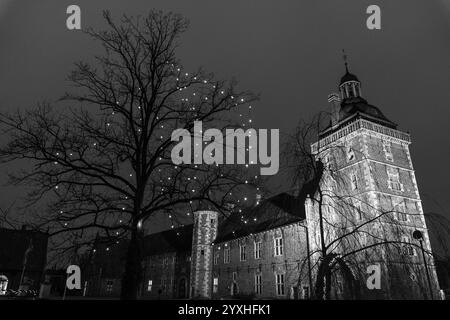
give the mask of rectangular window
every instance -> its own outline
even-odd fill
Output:
[[[152,291],[152,284],[153,284],[152,280],[148,280],[148,282],[147,291],[150,292]]]
[[[240,261],[245,261],[246,259],[246,246],[244,245],[240,245]]]
[[[403,253],[404,255],[415,256],[415,251],[412,245],[411,246],[411,241],[409,237],[406,236],[402,238],[403,246]]]
[[[274,238],[274,254],[275,256],[279,256],[283,255],[283,239],[280,235],[279,237]]]
[[[363,215],[361,203],[359,200],[354,200],[354,204],[355,216],[356,220],[361,221],[363,219]]]
[[[383,141],[383,152],[384,150],[386,160],[393,162],[393,156],[391,148],[391,142],[387,141]]]
[[[403,187],[401,183],[400,184],[399,174],[398,170],[396,170],[393,168],[388,167],[387,173],[388,175],[388,187],[393,190],[398,191],[403,191]]]
[[[352,190],[354,190],[358,189],[358,181],[356,172],[352,172],[351,175],[351,186]]]
[[[394,205],[394,210],[396,214],[398,220],[404,222],[408,221],[408,216],[406,212],[406,210],[405,203],[403,199],[399,198],[400,199],[394,200],[396,201]]]
[[[109,293],[113,291],[114,280],[107,280],[106,283],[106,291]]]
[[[214,265],[217,265],[218,264],[219,256],[219,252],[216,252],[214,256]]]
[[[254,248],[255,252],[254,250],[255,256],[254,254],[255,259],[260,259],[261,257],[262,245],[262,241],[258,241],[254,243]]]
[[[233,272],[232,275],[233,282],[234,281],[238,280],[237,279],[237,272]]]
[[[276,276],[276,294],[280,296],[284,295],[285,293],[285,280],[284,278],[285,276],[286,275],[277,273]]]
[[[229,247],[225,247],[224,252],[224,263],[226,264],[230,263],[230,249]]]
[[[217,277],[213,279],[213,293],[217,293],[218,291],[218,279]]]
[[[262,275],[260,274],[255,274],[255,294],[259,295],[262,294]]]
[[[302,291],[302,295],[303,299],[309,300],[310,299],[309,286],[303,286]]]

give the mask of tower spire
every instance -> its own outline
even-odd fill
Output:
[[[343,58],[346,70],[346,73],[349,73],[348,66],[347,56],[344,49],[342,49],[343,54]]]
[[[349,72],[347,55],[344,49],[342,49],[343,56],[346,72],[341,79],[339,87],[340,88],[341,98],[342,102],[346,99],[351,98],[361,97],[361,84],[357,77]]]

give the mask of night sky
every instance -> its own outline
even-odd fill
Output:
[[[178,55],[188,72],[200,66],[222,78],[237,77],[241,89],[249,89],[261,95],[260,101],[254,105],[253,122],[255,128],[281,128],[281,134],[292,131],[300,118],[308,119],[316,112],[328,109],[327,94],[337,90],[338,82],[344,71],[342,48],[346,49],[351,71],[361,80],[364,98],[377,107],[402,130],[410,132],[412,137],[411,153],[425,210],[443,213],[449,217],[450,157],[450,0],[427,1],[419,0],[375,1],[353,0],[302,1],[270,0],[230,0],[226,1],[206,0],[138,0],[14,1],[0,0],[0,94],[2,111],[30,107],[41,100],[54,101],[70,88],[66,78],[76,60],[92,60],[92,55],[99,52],[99,47],[80,31],[69,31],[66,27],[66,7],[71,4],[80,5],[82,12],[82,27],[103,27],[102,10],[109,9],[115,17],[125,12],[131,15],[144,14],[152,8],[181,13],[191,21],[190,30],[184,35]],[[366,7],[374,3],[381,7],[381,30],[367,30],[366,25]],[[19,194],[11,187],[2,187],[0,198],[0,206],[7,207]],[[12,167],[2,167],[0,178],[5,181],[7,171]]]

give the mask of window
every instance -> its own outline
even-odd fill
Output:
[[[415,256],[415,251],[412,245],[411,246],[411,242],[410,238],[405,236],[405,237],[402,238],[403,246],[403,253],[404,255]]]
[[[351,175],[350,180],[351,178],[351,186],[352,190],[354,190],[358,189],[358,181],[356,172],[352,172]]]
[[[260,274],[255,274],[255,294],[259,295],[262,294],[262,275]]]
[[[217,293],[218,291],[218,279],[217,277],[213,279],[213,293]]]
[[[355,216],[356,220],[361,221],[363,219],[363,215],[362,211],[361,202],[358,200],[354,200],[354,204]]]
[[[284,280],[285,275],[283,274],[277,273],[276,276],[276,294],[280,296],[285,294],[285,284]]]
[[[168,257],[164,257],[163,260],[163,266],[167,266],[169,262],[169,261]]]
[[[106,291],[109,293],[113,291],[114,280],[107,280],[106,283]]]
[[[310,299],[309,286],[303,286],[302,291],[302,295],[303,299],[307,299],[306,300]]]
[[[388,175],[388,187],[393,190],[398,191],[403,191],[403,186],[400,182],[399,178],[399,174],[398,170],[394,169],[395,168],[388,167],[387,173]]]
[[[262,241],[258,241],[256,242],[255,240],[254,247],[254,258],[256,259],[260,259],[261,257]]]
[[[214,258],[214,263],[213,261],[214,265],[216,265],[218,264],[219,257],[219,253],[217,253],[219,252],[215,253]]]
[[[205,253],[204,249],[201,249],[201,254],[203,257]]]
[[[246,245],[240,245],[240,261],[245,261],[246,259]]]
[[[148,280],[147,291],[150,292],[152,291],[152,287],[153,281],[152,280]]]
[[[233,272],[232,275],[233,282],[234,281],[238,280],[237,279],[237,272]]]
[[[215,219],[211,219],[210,221],[212,226],[213,225],[215,224]]]
[[[391,161],[393,161],[393,156],[391,148],[391,143],[388,141],[383,141],[383,152],[384,150],[386,160]]]
[[[274,254],[275,256],[279,256],[283,255],[283,239],[280,235],[279,237],[274,238]]]
[[[9,280],[8,279],[5,274],[0,274],[0,295],[4,295],[6,294]]]
[[[347,161],[353,161],[355,158],[355,154],[353,148],[350,146],[348,146],[346,150],[347,156]]]
[[[227,246],[224,250],[224,262],[225,264],[230,263],[230,248],[228,247]]]
[[[399,198],[400,199],[397,199],[395,204],[394,205],[394,211],[396,212],[397,218],[400,221],[404,222],[408,221],[408,216],[406,212],[406,209],[404,200]]]

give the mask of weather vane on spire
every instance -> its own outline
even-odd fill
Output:
[[[342,49],[343,54],[343,58],[345,65],[346,70],[347,74],[349,72],[348,69],[348,65],[347,56],[344,49]]]

